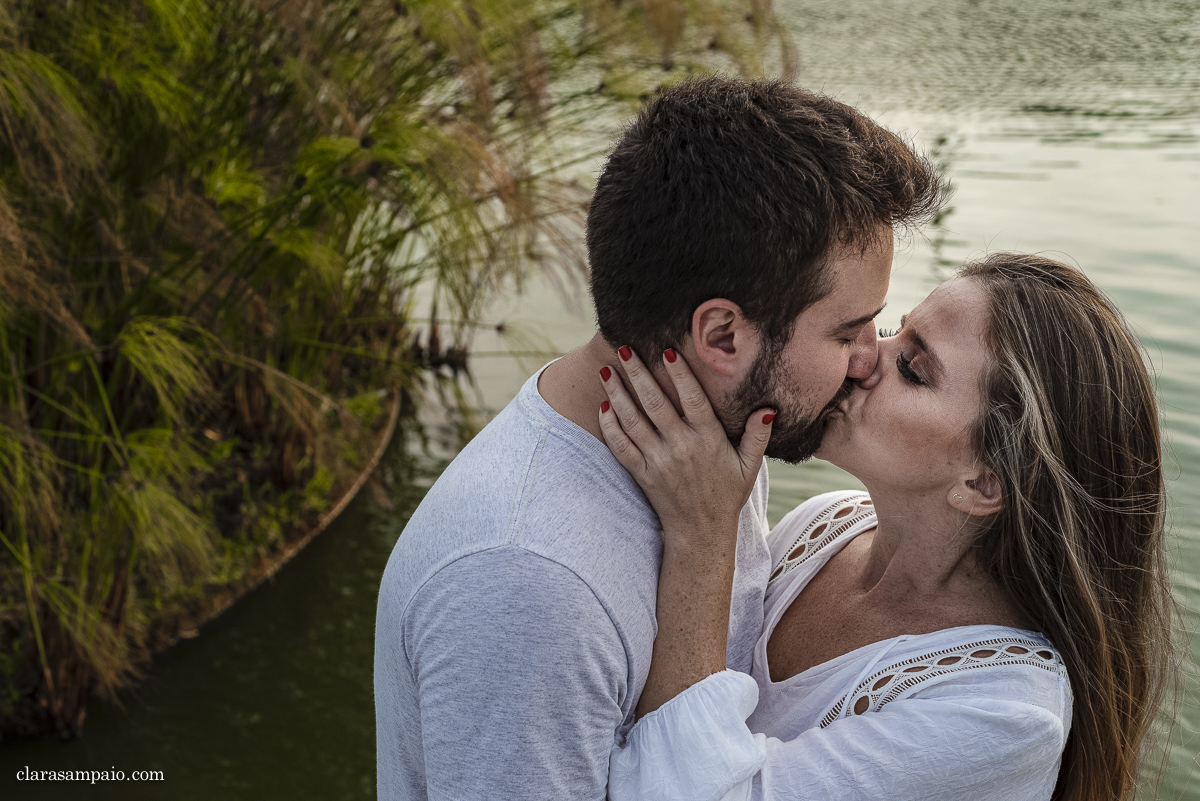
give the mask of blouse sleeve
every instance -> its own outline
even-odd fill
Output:
[[[622,746],[614,749],[610,758],[608,796],[611,801],[640,801],[645,798],[666,801],[717,801],[738,786],[746,783],[762,768],[766,758],[766,737],[750,735],[744,722],[758,703],[758,686],[750,675],[725,669],[693,685],[638,721]]]
[[[752,678],[728,671],[706,678],[635,725],[624,746],[615,750],[610,761],[609,790],[611,801],[783,801],[887,798],[894,801],[975,798],[1029,801],[1051,797],[1069,726],[1069,689],[1059,676],[1021,676],[1034,690],[1028,694],[1014,693],[1013,670],[995,669],[935,685],[866,714],[839,719],[824,728],[811,728],[789,742],[751,733],[744,723],[757,701],[757,688]]]

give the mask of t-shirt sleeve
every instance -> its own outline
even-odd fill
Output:
[[[564,566],[517,547],[502,547],[467,556],[443,568],[417,592],[405,615],[404,643],[419,696],[426,782],[429,799],[604,799],[609,753],[624,716],[622,704],[628,692],[628,662],[624,646],[609,615],[584,581]]]
[[[837,720],[825,728],[811,728],[789,742],[750,732],[743,722],[753,707],[747,682],[716,673],[636,724],[623,749],[614,749],[610,772],[612,800],[641,799],[652,801],[860,801],[883,798],[904,801],[980,798],[1028,801],[1051,797],[1069,726],[1069,709],[1033,703],[1017,694],[1009,677],[989,677],[980,682],[949,682],[867,713]],[[1046,685],[1046,677],[1032,676],[1034,684]],[[710,690],[691,692],[708,682]],[[1054,676],[1049,683],[1066,682]]]

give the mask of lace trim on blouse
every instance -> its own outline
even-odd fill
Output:
[[[828,507],[813,518],[802,530],[773,569],[768,586],[815,554],[827,544],[874,513],[873,503],[867,493],[860,493]]]
[[[822,729],[838,719],[879,710],[888,703],[907,694],[920,684],[946,674],[999,664],[1021,664],[1035,666],[1057,674],[1064,680],[1068,678],[1065,665],[1057,652],[1041,643],[1027,639],[1017,637],[988,639],[928,653],[892,664],[863,680],[854,691],[844,696],[829,710],[820,723]]]

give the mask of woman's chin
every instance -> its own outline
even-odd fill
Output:
[[[845,414],[836,409],[826,414],[824,432],[819,445],[813,455],[814,457],[837,465],[837,454],[845,437]]]
[[[844,413],[836,412],[829,416],[825,432],[820,444],[812,456],[835,466],[861,480],[859,472],[862,466],[861,459],[856,459],[851,436]]]
[[[835,466],[842,467],[838,462],[839,447],[833,441],[834,438],[828,430],[827,431],[816,451],[813,454],[814,458],[834,464]]]

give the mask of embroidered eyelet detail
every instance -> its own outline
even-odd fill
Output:
[[[827,508],[813,518],[799,534],[773,569],[769,580],[770,584],[809,558],[827,544],[874,513],[873,503],[867,493],[860,493]]]
[[[1014,638],[984,640],[933,652],[892,664],[862,681],[854,691],[844,696],[829,710],[820,723],[820,727],[825,728],[837,719],[879,710],[888,703],[907,694],[922,683],[949,673],[1003,664],[1020,664],[1031,665],[1053,672],[1066,679],[1067,675],[1065,665],[1057,652],[1041,643],[1025,639]]]

